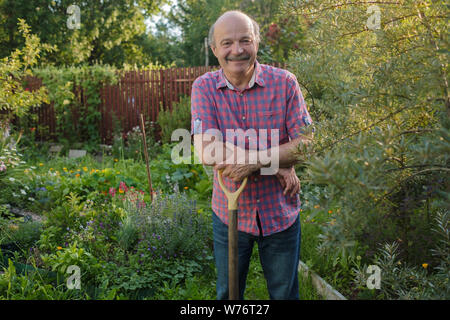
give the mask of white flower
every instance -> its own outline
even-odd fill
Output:
[[[26,191],[22,189],[20,191],[22,195],[26,195]]]
[[[31,197],[29,197],[28,200],[33,201],[35,201],[35,199]]]
[[[12,182],[14,182],[16,179],[12,177],[11,177],[8,179]]]
[[[12,192],[12,194],[14,197],[18,197],[18,195],[16,193]]]

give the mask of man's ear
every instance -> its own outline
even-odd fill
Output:
[[[213,45],[210,46],[210,47],[212,51],[216,58],[218,58],[217,54],[216,53],[217,48]]]

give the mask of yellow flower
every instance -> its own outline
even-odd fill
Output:
[[[427,263],[423,263],[422,266],[424,269],[427,269],[428,265]]]
[[[87,167],[83,167],[83,171],[87,172],[88,170],[88,168]]]
[[[332,210],[329,210],[328,213],[331,214],[332,214]]]
[[[118,162],[118,158],[117,160],[115,157],[114,162]]]
[[[75,171],[71,170],[70,169],[70,173],[73,173]]]
[[[124,193],[123,189],[119,188],[119,193]]]
[[[189,188],[186,186],[183,188],[186,190]]]
[[[44,164],[43,163],[39,163],[39,166],[44,166]]]
[[[116,174],[120,174],[120,171],[116,171]]]
[[[316,209],[320,208],[320,205],[315,205],[314,208]]]
[[[74,176],[78,178],[79,176],[80,178],[80,173],[79,175],[78,173]]]
[[[65,167],[64,166],[63,171],[67,172],[67,168]]]
[[[30,170],[26,169],[25,168],[24,173],[28,173],[29,171]]]
[[[63,248],[59,246],[57,246],[57,250],[62,250]]]

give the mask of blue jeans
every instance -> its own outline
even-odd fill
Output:
[[[299,216],[294,224],[284,231],[264,237],[260,236],[256,236],[238,231],[238,246],[239,298],[243,300],[249,266],[254,243],[256,241],[258,245],[260,260],[266,281],[270,299],[295,300],[299,300],[298,273],[298,266],[300,255],[301,230]],[[228,299],[228,227],[213,212],[213,229],[215,262],[217,271],[217,280],[216,287],[218,300],[223,300]]]

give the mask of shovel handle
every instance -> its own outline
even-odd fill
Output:
[[[247,183],[247,177],[245,177],[239,188],[235,192],[231,193],[225,186],[222,179],[222,170],[218,170],[218,182],[228,200],[228,223],[229,221],[228,230],[228,268],[229,300],[235,300],[239,299],[238,264],[238,231],[237,226],[238,198],[245,187]]]
[[[225,186],[222,179],[222,170],[218,170],[218,181],[221,188],[228,200],[228,210],[237,210],[238,206],[238,199],[240,195],[245,187],[247,183],[247,177],[245,177],[240,186],[235,192],[231,193]]]

